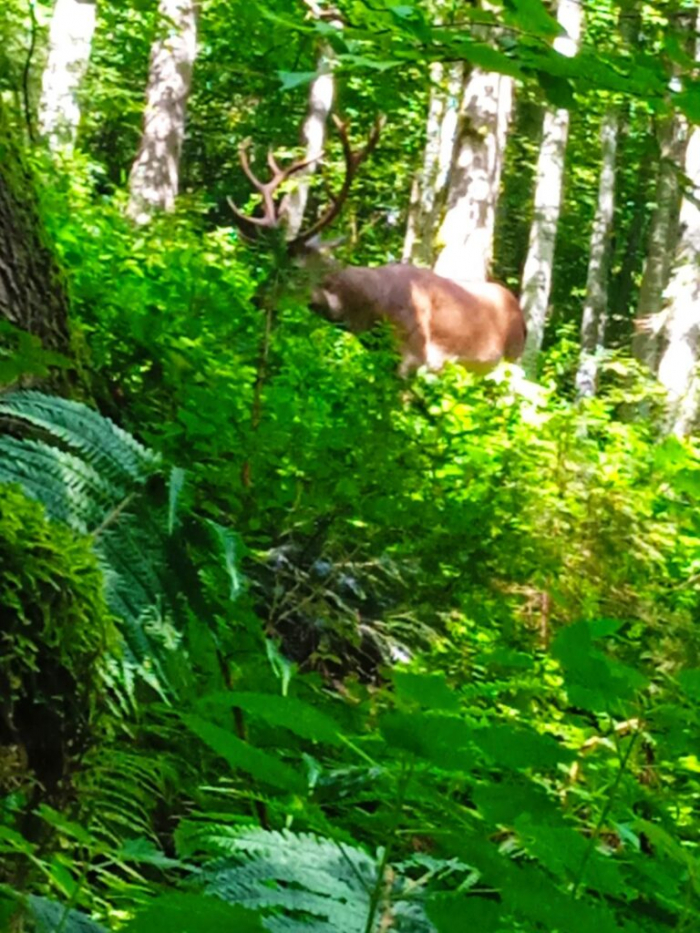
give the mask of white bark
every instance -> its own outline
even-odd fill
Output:
[[[464,65],[460,62],[447,68],[441,63],[436,62],[430,66],[431,90],[422,170],[415,177],[412,189],[407,228],[402,257],[403,261],[432,266],[435,259],[434,233],[439,213],[444,203],[450,168],[452,163],[457,131],[459,106],[463,84]]]
[[[684,172],[693,188],[683,199],[680,212],[680,232],[673,271],[665,296],[668,302],[667,346],[660,360],[658,375],[668,394],[669,406],[669,427],[676,434],[682,436],[689,432],[697,419],[699,390],[697,368],[700,343],[700,209],[697,204],[700,193],[700,128],[695,127],[691,135],[687,147]]]
[[[146,223],[157,210],[173,210],[178,190],[180,157],[185,130],[186,106],[190,90],[197,45],[197,0],[160,0],[159,11],[163,34],[154,42],[151,53],[142,138],[139,151],[132,168],[129,183],[130,195],[127,214],[138,223]]]
[[[543,121],[543,130],[536,171],[533,220],[531,226],[528,250],[522,276],[521,301],[528,328],[528,333],[523,363],[526,370],[533,371],[543,342],[551,289],[556,237],[562,201],[565,158],[569,126],[569,111],[563,108],[546,108]],[[577,53],[582,25],[583,15],[581,0],[560,0],[557,10],[557,20],[567,33],[554,39],[554,48],[561,54],[572,57]]]
[[[512,109],[513,79],[507,76],[486,72],[474,67],[467,81],[462,102],[460,138],[452,168],[445,216],[439,234],[442,247],[434,268],[437,273],[459,281],[486,280],[491,262],[496,208],[507,132]]]
[[[668,285],[678,233],[678,218],[681,194],[679,174],[684,161],[688,139],[688,122],[680,113],[673,113],[665,119],[659,130],[660,162],[658,172],[654,210],[651,218],[647,246],[647,253],[641,285],[635,321],[636,331],[633,341],[633,353],[655,373],[658,367],[661,337],[664,321],[664,292]]]
[[[581,328],[581,355],[576,380],[578,396],[593,396],[596,390],[599,360],[604,344],[608,305],[608,277],[614,209],[616,169],[616,156],[619,127],[619,115],[615,107],[610,107],[603,119],[601,130],[602,160],[597,205],[591,238],[587,280]]]
[[[80,121],[80,110],[78,96],[79,88],[88,66],[96,18],[95,0],[56,0],[51,20],[48,59],[42,78],[42,88],[39,106],[39,128],[53,150],[74,145]]]
[[[302,226],[310,189],[310,177],[316,170],[324,151],[327,131],[327,123],[333,104],[335,84],[332,72],[334,63],[334,55],[331,45],[325,42],[318,57],[317,74],[310,86],[307,114],[301,133],[307,167],[295,176],[295,186],[283,200],[282,211],[287,228],[287,238],[292,239],[298,235]],[[304,0],[313,19],[326,21],[336,29],[342,29],[342,21],[337,10],[323,5],[313,0]]]
[[[327,122],[332,107],[334,95],[334,80],[331,70],[330,49],[320,56],[317,76],[310,85],[307,116],[302,128],[302,141],[305,147],[306,169],[296,174],[296,187],[285,197],[282,209],[286,222],[288,239],[293,239],[301,230],[309,194],[309,177],[317,168],[325,148]]]

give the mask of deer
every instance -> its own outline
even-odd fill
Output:
[[[385,321],[394,332],[401,358],[399,373],[405,377],[421,367],[437,371],[448,361],[455,362],[480,375],[490,372],[502,360],[513,362],[518,360],[525,348],[526,328],[523,312],[515,295],[502,285],[490,282],[459,284],[428,269],[404,263],[393,263],[376,267],[343,266],[327,256],[318,235],[334,221],[341,211],[359,167],[377,145],[382,126],[381,120],[376,121],[363,148],[354,151],[350,144],[347,123],[333,116],[343,150],[345,173],[341,188],[318,219],[307,228],[285,242],[286,250],[306,267],[316,271],[318,280],[311,290],[310,309],[334,323],[343,324],[353,333],[362,333]],[[252,170],[245,142],[238,151],[243,172],[261,196],[263,212],[260,217],[243,213],[232,200],[228,199],[236,224],[246,238],[256,240],[265,231],[284,236],[285,200],[276,196],[284,183],[310,163],[300,159],[282,169],[270,151],[267,160],[271,175],[267,182],[261,181]]]

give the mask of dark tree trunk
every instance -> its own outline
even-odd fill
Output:
[[[8,132],[0,114],[0,316],[14,325],[39,337],[46,349],[66,351],[69,345],[68,324],[68,301],[55,258],[43,232],[33,186],[33,179]]]

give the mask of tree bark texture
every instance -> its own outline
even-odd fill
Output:
[[[581,327],[581,355],[576,380],[576,386],[579,396],[593,396],[596,390],[600,354],[603,348],[608,311],[608,280],[614,212],[616,169],[616,157],[620,117],[616,107],[611,106],[604,117],[601,129],[602,160],[597,205],[592,231],[586,288]]]
[[[190,91],[197,46],[197,27],[198,5],[196,0],[160,0],[159,11],[163,34],[154,43],[151,53],[142,138],[139,150],[132,168],[129,182],[130,194],[127,214],[138,223],[146,223],[158,210],[169,211],[173,209],[178,191],[180,158],[185,131],[186,107]]]
[[[683,198],[680,211],[680,234],[675,254],[675,263],[665,295],[669,305],[666,329],[667,344],[659,363],[658,375],[668,394],[669,404],[669,428],[679,436],[689,433],[697,418],[700,387],[697,370],[700,345],[700,206],[700,127],[692,131],[687,147],[685,161],[685,174],[691,187]]]
[[[457,133],[458,117],[464,79],[464,65],[460,63],[447,66],[435,61],[430,67],[431,89],[423,164],[422,169],[415,177],[412,189],[406,233],[402,255],[403,261],[432,267],[436,258],[435,232],[445,203],[446,191]]]
[[[302,227],[309,196],[310,184],[310,176],[317,170],[319,161],[323,156],[327,133],[327,125],[334,101],[335,83],[332,71],[335,57],[331,45],[325,41],[319,50],[316,76],[310,85],[307,111],[301,134],[307,166],[295,176],[295,186],[284,199],[282,205],[282,214],[285,219],[288,239],[292,239],[298,235]],[[338,30],[342,29],[342,21],[337,10],[323,6],[313,0],[306,0],[310,15],[313,19],[327,22]]]
[[[51,21],[48,60],[42,79],[42,89],[39,106],[39,130],[47,139],[51,148],[70,147],[74,144],[80,120],[78,92],[88,66],[96,18],[95,0],[56,0]]]
[[[662,313],[664,305],[664,292],[668,285],[678,234],[678,223],[681,195],[679,174],[684,161],[688,140],[688,123],[680,113],[674,113],[665,117],[658,129],[659,149],[659,164],[654,211],[651,218],[647,244],[647,252],[635,319],[636,331],[633,341],[633,354],[655,373],[658,368],[661,349]]]
[[[331,71],[330,50],[324,50],[319,59],[318,74],[310,85],[307,115],[302,128],[302,139],[305,149],[306,168],[296,175],[296,186],[284,199],[281,212],[285,218],[288,238],[292,239],[298,235],[302,226],[308,200],[310,175],[314,173],[323,154],[326,140],[327,121],[331,111],[334,95],[334,80]]]
[[[39,213],[33,194],[33,180],[8,134],[0,116],[0,316],[14,325],[39,337],[45,348],[65,351],[69,344],[68,319],[68,300],[54,256],[43,234]]]
[[[459,138],[451,171],[445,216],[438,236],[442,247],[434,267],[437,273],[458,281],[483,281],[488,277],[492,256],[495,217],[506,138],[511,114],[514,82],[512,78],[474,68],[466,81],[460,111]]]
[[[557,229],[561,210],[566,151],[569,126],[569,110],[562,108],[547,108],[544,115],[542,140],[537,161],[533,216],[527,255],[522,275],[521,302],[529,330],[522,364],[528,372],[534,371],[538,355],[543,342],[551,289]],[[555,51],[572,58],[578,50],[583,17],[582,7],[579,0],[560,0],[557,10],[558,23],[566,30],[566,35],[558,36],[554,42]]]

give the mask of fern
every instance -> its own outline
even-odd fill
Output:
[[[104,927],[100,926],[84,914],[75,910],[65,908],[60,904],[43,897],[35,896],[30,896],[27,902],[28,912],[34,921],[36,933],[79,933],[107,933]]]
[[[177,691],[170,678],[171,656],[180,649],[177,624],[184,616],[181,573],[172,567],[174,509],[183,481],[182,470],[175,470],[169,496],[162,481],[147,482],[159,472],[160,458],[125,431],[81,403],[28,391],[19,391],[0,399],[0,420],[14,435],[27,431],[32,437],[0,436],[0,482],[18,483],[27,495],[43,503],[49,516],[91,536],[105,575],[106,597],[110,609],[119,621],[124,651],[110,663],[109,680],[121,707],[134,707],[138,682],[145,683],[163,699]]]
[[[32,425],[64,443],[97,469],[104,476],[116,481],[140,482],[160,465],[159,455],[140,444],[134,437],[97,412],[80,403],[34,391],[16,391],[0,400],[0,417],[13,418]]]
[[[365,933],[380,887],[384,903],[376,913],[374,929],[378,930],[391,919],[391,929],[406,933],[431,933],[433,928],[425,914],[419,899],[407,899],[401,880],[390,883],[380,876],[380,858],[374,859],[359,847],[306,833],[276,832],[255,828],[239,828],[182,824],[177,835],[180,849],[202,849],[223,853],[224,857],[206,866],[203,875],[206,892],[227,901],[263,913],[265,927],[273,933],[334,933],[339,930],[349,933]]]

